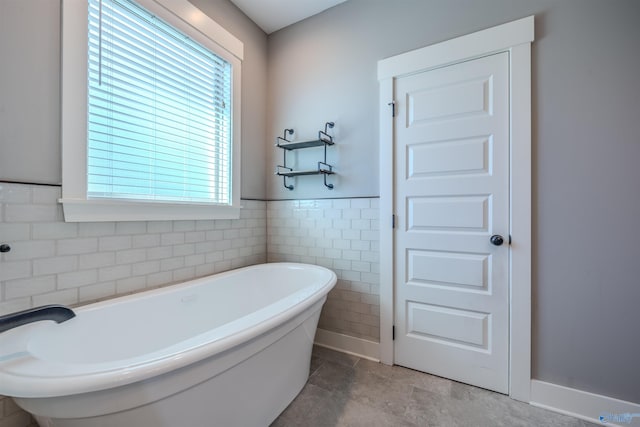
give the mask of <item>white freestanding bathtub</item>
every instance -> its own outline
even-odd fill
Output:
[[[328,269],[304,264],[275,263],[248,267],[172,286],[92,304],[76,309],[77,317],[60,324],[49,321],[32,323],[0,334],[0,395],[12,396],[17,404],[35,416],[42,427],[162,427],[267,426],[279,415],[300,391],[308,378],[311,351],[319,314],[328,292],[336,284],[336,275]]]

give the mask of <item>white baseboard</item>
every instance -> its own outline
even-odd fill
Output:
[[[640,426],[640,404],[625,401],[537,380],[531,380],[531,405],[539,407],[602,425],[613,426]],[[630,422],[624,421],[625,414],[630,418]],[[602,422],[600,416],[610,417]]]
[[[370,360],[379,362],[379,343],[338,333],[318,328],[315,337],[315,344],[324,347],[350,354]]]

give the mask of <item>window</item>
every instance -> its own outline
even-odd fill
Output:
[[[89,0],[88,67],[88,197],[208,202],[229,204],[230,188],[231,108],[231,64],[128,0]]]
[[[63,30],[62,83],[63,205],[66,221],[86,221],[235,218],[239,217],[239,95],[241,43],[184,0],[63,0]]]

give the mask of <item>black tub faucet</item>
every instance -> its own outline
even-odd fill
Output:
[[[0,316],[0,333],[33,322],[45,320],[52,320],[57,323],[61,323],[74,317],[75,317],[75,313],[69,308],[61,305],[46,305],[44,306],[36,307],[22,311]]]

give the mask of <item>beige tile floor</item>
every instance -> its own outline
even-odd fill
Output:
[[[538,408],[513,400],[506,396],[453,381],[396,366],[391,367],[353,356],[315,346],[312,357],[310,378],[300,394],[274,422],[271,427],[313,427],[382,426],[495,427],[501,426],[510,427],[530,426],[541,427],[576,427],[597,426],[591,423]]]

